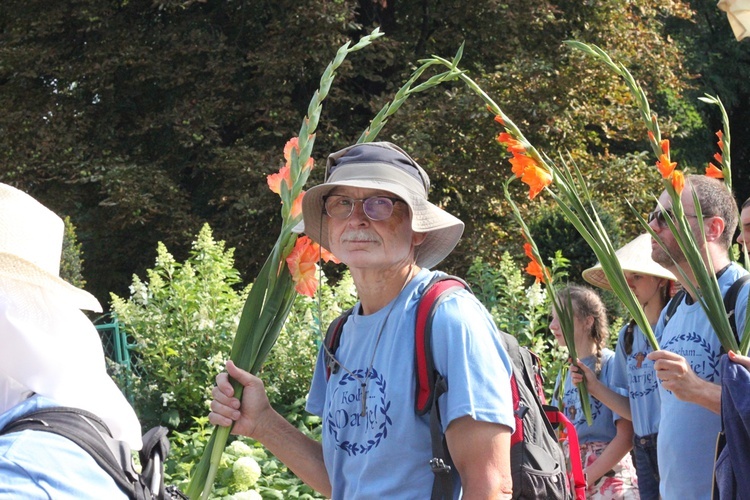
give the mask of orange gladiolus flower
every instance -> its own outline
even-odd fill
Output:
[[[289,167],[291,160],[291,154],[293,147],[299,154],[300,150],[298,144],[299,140],[298,137],[293,137],[285,144],[284,151],[284,157],[286,161],[286,166]],[[309,158],[305,166],[306,169],[312,169],[313,165],[313,159]]]
[[[313,297],[317,289],[318,284],[317,273],[317,262],[319,258],[319,247],[315,244],[306,236],[302,236],[297,239],[294,248],[286,259],[286,261],[295,284],[295,290],[301,294]]]
[[[292,218],[295,218],[302,213],[302,200],[306,191],[302,191],[297,197],[294,201],[292,205],[291,214],[290,214]]]
[[[531,245],[528,243],[524,243],[524,251],[526,255],[530,260],[530,261],[525,270],[529,275],[535,276],[536,282],[540,282],[544,278],[543,272],[543,268],[537,261],[534,257],[532,251]]]
[[[268,185],[272,192],[281,195],[281,182],[284,181],[290,190],[292,185],[291,180],[291,168],[287,165],[280,169],[278,173],[268,175],[267,180]]]
[[[714,165],[713,163],[709,163],[706,168],[705,173],[706,176],[718,179],[722,179],[724,178],[722,170]]]
[[[672,175],[671,179],[672,185],[679,196],[682,192],[684,187],[685,181],[684,175],[682,171],[675,170]]]
[[[528,167],[524,172],[521,181],[530,186],[529,199],[533,199],[546,187],[552,183],[552,176],[545,169],[535,165]]]
[[[512,158],[508,159],[512,166],[512,172],[515,174],[517,178],[521,178],[528,167],[536,166],[536,161],[532,158],[522,154],[514,153]]]
[[[517,154],[515,153],[521,154],[525,153],[525,148],[523,144],[519,141],[515,139],[512,135],[506,132],[502,132],[497,137],[497,141],[505,146],[510,153]]]
[[[668,154],[664,154],[659,157],[659,161],[657,161],[657,165],[658,169],[661,174],[665,179],[670,178],[677,165],[677,162],[671,162]]]

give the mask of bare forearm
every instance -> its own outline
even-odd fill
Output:
[[[699,405],[717,414],[721,414],[721,386],[713,383],[701,380],[701,383],[696,385],[694,389],[685,395],[685,400]]]
[[[607,446],[602,453],[585,471],[588,484],[591,485],[614,467],[632,448],[632,424],[628,421],[618,420],[618,431],[615,437]]]
[[[263,433],[258,439],[274,456],[280,460],[296,475],[312,488],[327,497],[331,498],[331,486],[323,458],[322,445],[318,442],[306,436],[288,422],[280,415],[276,413],[271,421],[264,426]]]

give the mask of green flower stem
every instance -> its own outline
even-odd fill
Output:
[[[745,355],[750,344],[750,339],[747,334],[749,329],[746,321],[742,342],[739,346],[729,323],[723,302],[723,298],[710,258],[704,259],[690,225],[685,214],[681,199],[681,193],[677,193],[669,179],[663,179],[663,184],[671,199],[674,218],[665,217],[670,231],[685,257],[695,280],[695,285],[678,263],[674,262],[682,284],[702,307],[711,325],[725,350],[732,350]],[[595,46],[569,40],[568,45],[600,60],[616,74],[624,79],[633,96],[647,128],[653,135],[655,139],[651,140],[652,148],[657,158],[661,155],[659,126],[656,118],[651,112],[645,92],[623,65],[613,61],[605,51]],[[728,116],[718,97],[706,96],[702,101],[718,105],[721,109],[725,135],[723,156],[728,160],[721,165],[727,185],[731,192],[731,175],[730,164]],[[699,201],[693,191],[693,199],[701,232],[700,239],[703,248],[706,244],[703,222],[703,216]],[[654,240],[667,252],[666,246],[661,239],[639,214],[638,219],[644,228],[648,230]]]
[[[608,235],[596,212],[584,179],[573,163],[574,176],[570,173],[571,169],[563,158],[561,162],[564,168],[559,167],[547,157],[542,155],[526,138],[515,124],[480,86],[464,73],[458,70],[453,63],[433,55],[433,59],[457,72],[459,78],[483,100],[491,111],[501,117],[507,131],[523,144],[528,155],[546,168],[553,178],[553,184],[561,193],[556,193],[550,189],[546,189],[561,208],[566,217],[584,238],[595,253],[610,284],[614,293],[625,306],[643,332],[652,347],[658,350],[658,343],[642,308],[628,285]]]
[[[282,224],[280,234],[270,254],[266,260],[251,289],[242,311],[230,356],[237,366],[254,373],[259,370],[275,342],[293,304],[296,294],[291,276],[286,267],[285,259],[293,248],[297,238],[291,229],[300,222],[301,216],[291,217],[291,210],[294,200],[300,195],[309,175],[309,169],[305,167],[311,156],[315,138],[314,134],[322,109],[322,102],[327,96],[338,68],[348,54],[366,47],[383,34],[376,28],[352,47],[349,42],[339,48],[334,59],[326,68],[321,77],[319,89],[314,93],[299,132],[298,149],[292,148],[290,169],[291,189],[285,182],[281,182]],[[187,494],[192,500],[207,498],[211,492],[222,454],[231,431],[231,427],[215,427],[198,464],[192,472]],[[234,381],[235,397],[241,398],[243,387]]]
[[[553,307],[558,317],[570,358],[574,361],[578,359],[575,343],[574,314],[569,294],[568,303],[564,305],[559,302],[552,276],[543,266],[543,281],[552,300]],[[541,266],[544,262],[528,227],[510,193],[508,187],[513,178],[504,183],[503,188],[505,197],[511,207],[514,217],[520,226],[525,239],[531,246],[533,256]],[[588,425],[592,425],[593,421],[591,411],[590,401],[585,378],[577,386],[581,404]]]

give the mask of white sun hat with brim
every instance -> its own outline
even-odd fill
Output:
[[[416,265],[430,269],[439,263],[452,252],[463,234],[464,225],[462,221],[428,201],[430,183],[428,175],[410,156],[397,146],[388,142],[373,142],[350,146],[328,156],[325,182],[306,191],[302,201],[304,231],[312,240],[329,250],[327,223],[328,218],[324,211],[324,197],[339,186],[387,191],[402,199],[410,207],[412,231],[426,234],[425,240],[416,248]]]
[[[102,308],[97,299],[90,293],[74,286],[60,278],[59,271],[64,231],[64,223],[60,217],[27,194],[9,185],[0,183],[0,275],[41,287],[57,293],[62,300],[66,300],[80,309],[101,312]]]
[[[141,448],[141,426],[133,409],[108,373],[101,339],[94,325],[80,309],[101,311],[101,306],[93,295],[67,283],[59,277],[59,265],[65,224],[58,216],[25,193],[0,182],[0,414],[35,394],[50,399],[59,405],[80,408],[94,413],[106,423],[114,438],[126,441],[134,451]]]
[[[643,275],[647,275],[675,281],[676,277],[668,270],[652,260],[651,255],[651,237],[649,233],[645,233],[640,235],[616,251],[616,255],[623,271],[627,271]],[[603,271],[600,262],[596,265],[583,271],[582,276],[584,280],[593,285],[604,289],[611,290],[611,286],[606,276]]]

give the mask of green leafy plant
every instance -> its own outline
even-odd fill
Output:
[[[549,316],[552,305],[549,295],[541,284],[537,282],[528,283],[528,277],[522,273],[519,264],[506,251],[495,267],[476,257],[469,269],[466,278],[476,296],[488,309],[498,328],[516,337],[521,345],[528,347],[539,356],[545,377],[545,391],[549,397],[553,389],[554,377],[568,358],[567,352],[560,348],[548,332]],[[558,251],[550,260],[549,270],[554,279],[558,281],[563,280],[567,275],[568,260]]]
[[[189,258],[183,263],[177,263],[164,244],[158,243],[155,267],[148,270],[146,280],[133,276],[130,298],[124,299],[112,293],[112,310],[134,341],[132,350],[133,362],[132,392],[135,396],[134,406],[144,426],[165,425],[173,429],[183,430],[191,424],[191,416],[207,415],[210,392],[216,373],[222,370],[237,326],[239,311],[248,290],[236,290],[240,280],[238,271],[234,268],[233,249],[226,249],[223,241],[214,241],[209,225],[204,225],[193,243]]]

